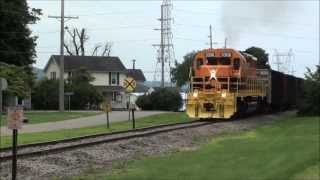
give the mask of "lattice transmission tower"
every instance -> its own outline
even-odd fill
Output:
[[[155,30],[160,31],[160,44],[154,44],[153,46],[157,48],[157,56],[156,67],[154,75],[154,81],[156,81],[160,79],[161,85],[159,86],[164,87],[165,87],[165,82],[170,82],[171,84],[171,64],[174,60],[175,59],[173,43],[172,41],[173,37],[172,29],[171,24],[172,26],[173,19],[171,16],[172,9],[173,7],[171,1],[172,0],[163,0],[162,4],[161,5],[161,16],[158,20],[160,21],[160,28],[155,29]]]
[[[279,52],[276,48],[273,55],[273,63],[276,67],[276,70],[280,72],[282,72],[287,74],[291,74],[293,75],[295,71],[294,70],[294,65],[293,67],[294,61],[294,54],[292,49],[291,49],[287,52]]]

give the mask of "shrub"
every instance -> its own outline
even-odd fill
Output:
[[[320,86],[320,66],[318,65],[316,70],[315,72],[311,72],[310,68],[305,75],[306,79],[304,82],[304,88],[303,90],[304,92],[298,104],[298,113],[301,115],[311,115],[309,116],[316,115],[320,116],[320,90],[319,92]]]
[[[54,110],[58,109],[59,103],[59,91],[58,87],[59,83],[57,80],[51,80],[45,79],[43,80],[42,80],[37,83],[32,91],[32,105],[34,109],[49,110]]]
[[[148,95],[143,95],[139,97],[138,98],[136,101],[136,105],[142,109],[145,110],[153,110],[153,107],[150,96]]]
[[[158,89],[149,95],[144,95],[139,97],[136,102],[137,105],[144,110],[155,110],[174,111],[178,111],[181,106],[182,106],[182,99],[180,94],[178,90],[177,89],[167,88],[160,88],[162,89]]]

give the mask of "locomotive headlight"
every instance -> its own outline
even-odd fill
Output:
[[[193,93],[193,97],[196,98],[198,98],[198,90],[195,90]]]
[[[227,92],[226,91],[222,91],[221,96],[222,98],[226,98],[227,94]]]

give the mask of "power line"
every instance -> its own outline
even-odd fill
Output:
[[[267,33],[261,32],[257,33],[256,31],[252,32],[239,31],[235,29],[231,29],[234,31],[238,31],[236,32],[240,33],[254,35],[260,35],[262,34],[264,36],[275,36],[285,38],[303,39],[310,40],[319,40],[319,37],[311,37],[295,36],[282,34],[272,33]],[[198,28],[207,29],[207,26],[199,25],[193,25],[181,24],[177,24],[175,25],[181,26],[185,26]],[[219,29],[223,31],[223,28],[217,28]]]

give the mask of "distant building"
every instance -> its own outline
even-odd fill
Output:
[[[89,56],[64,56],[64,70],[65,68],[64,78],[67,79],[71,76],[73,71],[79,68],[85,68],[95,79],[90,83],[100,90],[107,100],[111,101],[112,109],[125,109],[127,100],[126,97],[125,92],[122,86],[124,80],[127,76],[127,70],[121,61],[118,57],[111,57]],[[49,60],[44,69],[45,74],[48,79],[58,79],[60,72],[59,68],[60,64],[60,56],[52,55]]]

